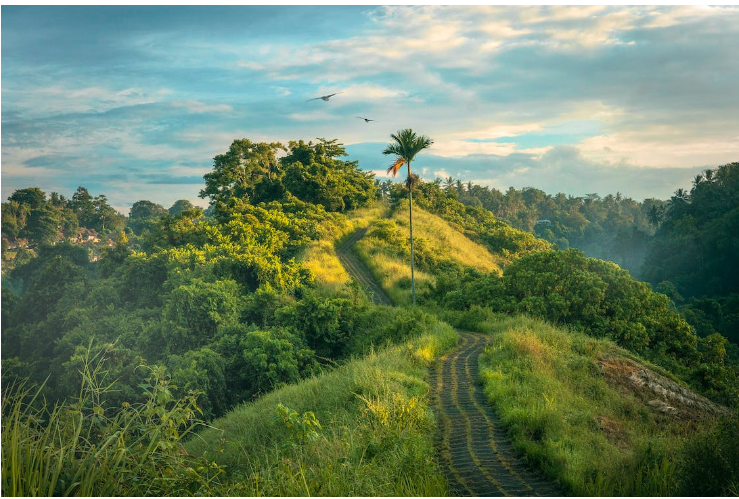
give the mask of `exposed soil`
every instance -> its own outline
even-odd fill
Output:
[[[696,421],[722,414],[728,414],[729,410],[679,385],[670,379],[658,374],[632,359],[608,357],[598,361],[602,373],[610,383],[615,384],[624,392],[632,394],[659,415],[672,419]]]

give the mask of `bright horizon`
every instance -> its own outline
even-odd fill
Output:
[[[648,197],[667,198],[678,188],[687,188],[700,170],[739,160],[739,57],[739,7],[536,6],[532,7],[354,6],[110,7],[2,6],[2,200],[17,189],[32,186],[70,196],[82,184],[94,195],[103,194],[125,215],[135,201],[147,199],[167,207],[183,197],[204,207],[207,202],[196,197],[215,155],[225,152],[235,138],[271,141],[338,139],[361,168],[383,177],[390,161],[380,153],[397,129],[411,128],[434,139],[434,146],[419,155],[413,166],[427,181],[450,176],[499,189],[536,187],[550,194],[621,194],[640,200]],[[309,99],[336,93],[329,101]]]

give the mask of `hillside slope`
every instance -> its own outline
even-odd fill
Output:
[[[692,495],[683,481],[683,475],[692,473],[686,464],[687,446],[695,436],[713,428],[721,418],[731,417],[731,411],[696,394],[673,379],[669,373],[638,358],[607,340],[593,338],[524,317],[501,319],[494,324],[492,342],[483,356],[481,376],[486,396],[498,412],[520,451],[524,452],[529,460],[551,475],[559,477],[561,483],[577,496],[659,496]]]
[[[213,460],[228,470],[223,491],[224,495],[261,496],[443,496],[448,494],[448,487],[435,461],[433,443],[436,425],[429,403],[428,365],[457,343],[457,335],[449,326],[435,323],[425,335],[401,345],[383,349],[329,372],[277,390],[233,410],[187,444],[187,452]],[[290,409],[280,414],[281,405]]]
[[[675,369],[674,374],[607,340],[556,327],[540,320],[496,314],[484,304],[448,311],[450,292],[439,302],[429,302],[421,293],[421,306],[456,324],[493,334],[493,344],[483,361],[483,379],[490,402],[500,413],[502,421],[515,440],[518,451],[550,477],[557,477],[567,490],[578,495],[674,495],[691,491],[682,476],[702,473],[686,464],[695,450],[689,439],[712,432],[723,418],[733,418],[731,411],[691,391],[683,380],[694,366],[687,359],[667,358],[649,348],[661,341],[678,346],[696,362],[702,357],[716,363],[721,359],[700,353],[709,351],[668,308],[655,312],[644,330],[633,324],[639,315],[621,318],[617,324],[626,333],[621,342],[642,330],[645,341],[644,353]],[[370,234],[355,247],[389,294],[409,303],[407,256],[403,253],[404,215],[400,209],[391,220],[373,224]],[[561,269],[550,262],[528,274],[519,272],[531,264],[511,265],[519,271],[511,284],[530,286],[550,272],[552,290],[526,298],[528,303],[546,307],[560,293],[568,300],[575,300],[583,290],[567,289],[571,286],[583,286],[592,277],[580,272],[574,263],[587,260],[563,252],[556,255],[573,261]],[[464,276],[472,262],[461,257],[452,262],[451,252],[436,253],[427,249],[444,247],[444,241],[435,236],[442,231],[426,228],[416,264],[427,271],[420,274],[421,289],[442,290],[450,283],[434,278],[444,274]],[[635,301],[627,306],[639,308],[642,301],[652,308],[663,299],[632,279],[613,264],[597,264],[619,277],[600,284],[603,305],[623,313],[629,300]],[[485,296],[495,297],[508,284],[505,279],[490,279],[483,275],[472,280],[475,286],[459,286],[461,279],[457,278],[455,301],[463,295],[473,303],[485,303]],[[593,318],[608,316],[601,308],[593,308]],[[587,332],[590,324],[583,320],[578,328]],[[731,473],[736,473],[737,464],[726,464]],[[435,216],[438,227],[449,224]],[[573,280],[558,282],[562,276],[572,276]],[[564,301],[559,306],[579,307]],[[496,256],[489,253],[488,259],[496,261]],[[728,487],[724,478],[716,480]],[[649,331],[660,331],[658,338]],[[641,293],[625,292],[634,288]]]
[[[435,281],[434,276],[443,268],[471,269],[479,272],[501,274],[504,259],[481,244],[471,240],[462,228],[420,208],[415,207],[414,212],[414,232],[415,278],[419,288],[426,284],[433,285]],[[354,248],[356,254],[396,304],[405,305],[410,304],[410,260],[409,229],[407,212],[399,209],[394,211],[389,219],[378,219],[372,222],[366,236],[359,240]]]

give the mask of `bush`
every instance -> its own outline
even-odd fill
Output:
[[[201,423],[197,417],[196,393],[177,400],[171,396],[171,386],[162,369],[152,369],[148,384],[142,385],[146,401],[139,405],[125,404],[119,408],[106,409],[100,403],[105,391],[114,389],[112,385],[103,388],[100,384],[105,374],[102,370],[103,359],[98,357],[85,365],[80,396],[72,402],[50,407],[39,398],[40,389],[35,390],[24,384],[13,385],[4,392],[2,403],[2,495],[7,496],[158,496],[208,495],[223,471],[217,464],[191,458],[181,447],[180,441]]]
[[[732,495],[736,496],[739,491],[739,418],[735,415],[721,420],[716,426],[704,432],[699,434],[686,445],[684,467],[682,475],[683,483],[682,496],[721,496]]]
[[[311,293],[306,295],[293,306],[285,307],[277,312],[279,322],[283,325],[292,329],[300,336],[304,338],[308,346],[316,351],[316,355],[323,357],[338,358],[345,354],[347,343],[354,332],[359,313],[351,300],[340,298],[325,298]]]

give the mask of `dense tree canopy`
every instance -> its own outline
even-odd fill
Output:
[[[141,234],[142,231],[150,226],[150,222],[159,217],[169,214],[171,213],[160,205],[147,200],[141,200],[134,203],[131,208],[129,214],[128,226],[137,234]]]
[[[199,193],[202,198],[209,198],[217,213],[224,213],[237,204],[245,202],[255,205],[261,202],[287,200],[291,195],[305,202],[323,206],[327,211],[342,211],[363,206],[374,200],[376,190],[372,174],[360,170],[356,162],[346,162],[336,158],[347,155],[345,149],[335,140],[318,139],[318,143],[290,140],[288,148],[278,143],[254,143],[247,139],[241,139],[233,142],[227,153],[216,156],[213,171],[205,175],[206,187]],[[277,153],[286,150],[286,155],[278,160]]]
[[[232,199],[247,199],[255,204],[260,201],[268,200],[261,196],[260,184],[264,183],[271,184],[278,174],[279,163],[276,156],[278,152],[285,149],[283,145],[278,143],[255,143],[246,138],[233,141],[228,151],[215,157],[213,171],[205,175],[205,187],[200,193],[200,197],[207,198],[217,207],[225,206]]]
[[[670,199],[661,224],[650,244],[644,267],[644,274],[647,279],[656,284],[662,281],[671,281],[684,298],[703,296],[723,296],[739,292],[739,237],[736,230],[739,225],[739,163],[731,163],[714,170],[709,169],[697,176],[689,193],[681,189]]]
[[[375,198],[374,174],[358,170],[358,162],[346,162],[336,158],[347,155],[345,149],[335,140],[318,139],[317,143],[298,141],[291,141],[289,154],[281,160],[284,168],[284,185],[287,190],[300,199],[307,202],[322,205],[329,211],[343,211],[364,206]]]

